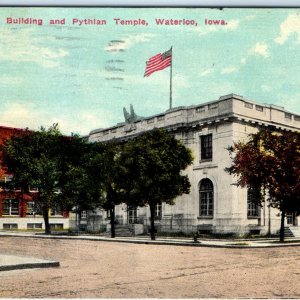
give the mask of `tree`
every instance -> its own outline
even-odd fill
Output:
[[[45,222],[45,234],[51,233],[49,221],[49,210],[55,206],[57,198],[58,187],[58,178],[60,177],[59,160],[57,153],[60,151],[60,144],[63,138],[58,129],[57,123],[55,124],[47,130],[43,128],[39,131],[28,131],[21,136],[14,136],[6,141],[1,150],[2,162],[7,171],[13,175],[13,184],[21,188],[22,193],[29,194],[29,187],[37,187],[39,192],[37,197],[35,198],[36,204],[41,211]]]
[[[300,133],[296,132],[288,132],[284,131],[280,132],[267,129],[261,129],[258,133],[250,135],[249,142],[236,142],[229,150],[231,156],[233,161],[231,166],[225,170],[229,173],[238,176],[236,184],[242,187],[248,187],[253,186],[257,189],[266,190],[268,195],[267,200],[271,206],[281,210],[280,241],[284,241],[284,220],[287,213],[291,213],[300,214]],[[258,202],[263,202],[265,197],[259,197]]]
[[[14,136],[6,142],[2,148],[1,155],[3,162],[1,167],[5,167],[8,172],[14,174],[13,180],[14,186],[21,186],[22,192],[29,193],[29,187],[35,186],[39,191],[35,200],[37,206],[42,212],[45,223],[45,233],[51,233],[49,222],[49,209],[56,207],[69,211],[73,208],[78,217],[83,210],[92,210],[101,206],[111,211],[112,235],[114,238],[114,206],[121,203],[121,194],[116,188],[115,182],[117,177],[117,168],[118,164],[117,159],[117,146],[112,143],[108,144],[100,143],[90,143],[85,139],[75,135],[68,137],[64,136],[59,132],[57,124],[55,124],[47,130],[43,128],[39,131],[27,131],[21,136]]]
[[[192,162],[193,159],[190,151],[179,141],[162,129],[156,129],[143,134],[125,144],[123,150],[119,156],[120,166],[120,183],[123,190],[127,191],[127,203],[134,204],[138,206],[142,206],[149,205],[150,210],[151,230],[151,239],[155,240],[155,229],[154,222],[156,205],[165,202],[172,205],[176,197],[184,194],[188,194],[190,190],[190,183],[187,175],[182,175],[182,170],[186,169]]]
[[[120,149],[120,145],[115,142],[103,143],[97,142],[93,143],[89,143],[84,139],[77,136],[72,136],[62,144],[60,155],[60,164],[61,176],[59,180],[59,185],[61,189],[60,198],[61,204],[68,210],[73,209],[79,217],[80,224],[80,213],[84,210],[93,210],[100,207],[110,211],[111,237],[115,238],[115,206],[123,202],[123,191],[117,189],[116,181],[118,178],[118,171],[119,165],[118,156]]]
[[[104,143],[97,145],[102,148],[102,156],[98,158],[99,166],[99,170],[101,170],[102,177],[101,180],[101,188],[103,192],[102,202],[101,206],[110,212],[111,238],[115,238],[115,206],[125,202],[126,196],[126,191],[120,187],[120,181],[122,181],[122,175],[120,172],[122,166],[122,162],[120,159],[120,155],[122,151],[122,145],[113,140],[112,142]]]
[[[77,135],[72,136],[67,138],[61,144],[59,155],[59,162],[60,176],[58,180],[58,184],[61,192],[58,197],[61,207],[68,211],[72,210],[78,217],[78,221],[76,225],[80,224],[81,212],[87,210],[93,210],[101,205],[101,187],[99,181],[103,178],[98,174],[100,173],[97,162],[98,155],[101,155],[101,151],[85,139]]]

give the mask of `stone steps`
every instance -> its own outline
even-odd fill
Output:
[[[284,236],[287,237],[294,237],[293,233],[290,228],[291,227],[284,227]]]
[[[116,226],[115,230],[116,236],[134,236],[133,231],[130,225],[119,225],[117,226]]]
[[[129,225],[119,225],[115,226],[115,236],[118,237],[132,237],[134,235],[132,227]],[[110,236],[110,230],[104,235]]]
[[[293,237],[299,237],[300,239],[300,228],[298,227],[288,227],[290,231],[291,232]]]

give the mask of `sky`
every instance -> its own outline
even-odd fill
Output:
[[[123,106],[129,111],[131,103],[137,115],[146,117],[164,112],[169,108],[170,68],[154,73],[148,77],[144,77],[146,61],[156,54],[165,52],[172,47],[172,85],[173,107],[194,105],[216,100],[221,96],[233,93],[257,102],[278,105],[293,113],[300,114],[300,10],[295,8],[236,9],[182,8],[55,8],[1,7],[0,12],[0,94],[1,100],[0,125],[22,128],[36,129],[57,123],[64,134],[77,133],[84,136],[94,129],[110,127],[124,121]],[[157,25],[157,19],[166,20],[187,20],[194,25]],[[10,18],[21,23],[30,19],[42,19],[43,25],[10,23]],[[121,25],[121,20],[140,20],[145,20],[147,25]],[[101,25],[87,25],[79,23],[85,19],[100,20]],[[213,21],[222,20],[225,25],[205,24]],[[65,24],[50,24],[50,20],[57,20]],[[73,19],[78,19],[77,23],[73,24]]]

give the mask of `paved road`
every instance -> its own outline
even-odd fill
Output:
[[[118,243],[110,243],[99,241],[44,239],[35,239],[23,237],[0,237],[0,253],[33,256],[39,258],[60,261],[60,268],[21,270],[0,272],[0,297],[19,297],[91,298],[95,297],[100,298],[143,298],[147,297],[156,298],[225,298],[249,297],[270,298],[300,298],[300,256],[299,247],[272,248],[256,249],[228,249],[216,248],[134,244]]]

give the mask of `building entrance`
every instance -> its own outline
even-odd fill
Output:
[[[287,214],[286,218],[287,220],[287,225],[290,226],[298,226],[297,217],[295,213],[291,214]]]
[[[133,224],[137,223],[137,207],[134,205],[128,205],[127,208],[127,214],[128,224]]]

